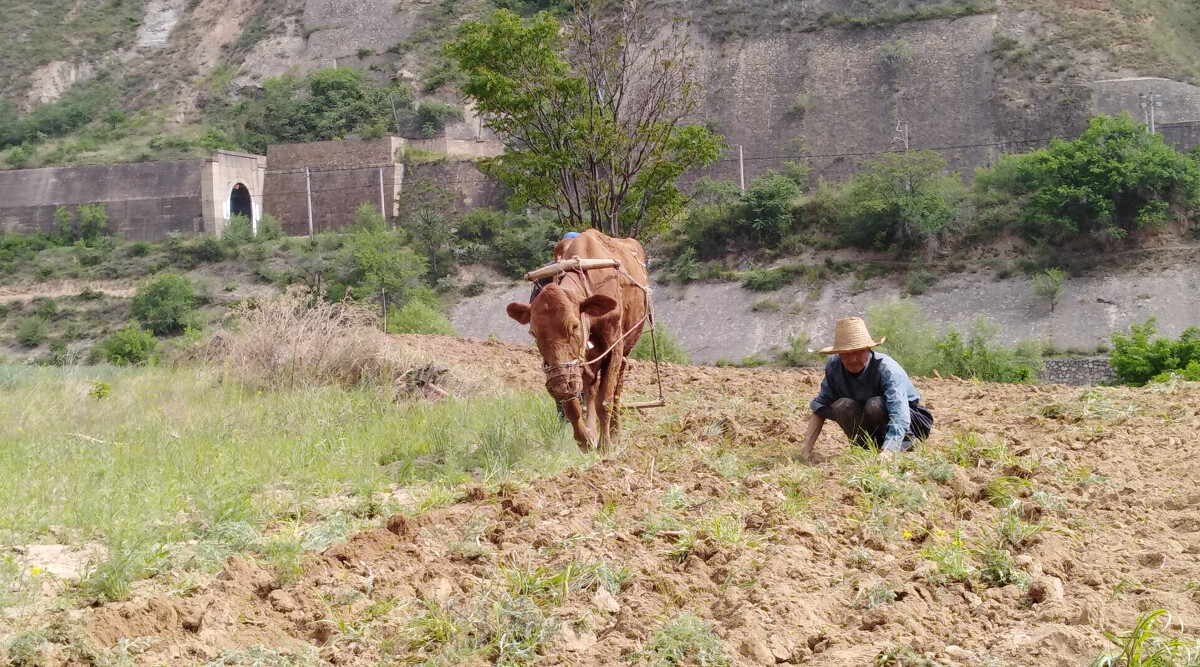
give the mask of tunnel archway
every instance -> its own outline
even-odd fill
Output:
[[[247,187],[241,183],[236,183],[233,188],[230,197],[230,205],[229,209],[231,215],[241,215],[253,220],[253,208],[251,195]]]

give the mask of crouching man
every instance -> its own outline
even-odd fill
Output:
[[[914,439],[926,439],[933,425],[933,415],[919,402],[920,395],[901,366],[889,356],[872,350],[887,338],[872,340],[862,318],[852,317],[837,321],[833,345],[819,351],[830,356],[818,395],[811,403],[812,414],[808,423],[803,455],[807,461],[826,420],[834,420],[856,446],[879,448],[881,458],[888,459],[912,446]]]

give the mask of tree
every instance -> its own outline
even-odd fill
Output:
[[[456,212],[454,208],[458,195],[452,190],[438,185],[430,178],[421,178],[404,187],[397,199],[400,225],[410,233],[430,260],[432,276],[438,277],[437,255],[453,242],[453,220]]]
[[[553,209],[567,228],[598,228],[613,235],[635,236],[664,225],[679,213],[686,201],[674,182],[688,167],[709,165],[721,155],[721,139],[702,126],[684,122],[695,111],[700,94],[689,36],[677,22],[659,30],[646,25],[636,4],[630,0],[613,16],[600,15],[597,0],[580,0],[568,24],[561,27],[552,15],[543,11],[525,23],[513,11],[497,10],[489,22],[467,21],[446,50],[468,77],[462,91],[472,99],[487,126],[506,144],[503,155],[479,161],[486,173],[512,187],[515,204]]]
[[[1057,268],[1049,268],[1045,272],[1034,277],[1033,282],[1034,293],[1036,297],[1045,299],[1048,303],[1050,307],[1050,312],[1053,313],[1057,302],[1061,294],[1063,280],[1065,275],[1063,271]]]
[[[1083,234],[1110,240],[1122,240],[1133,230],[1161,226],[1169,218],[1172,205],[1195,205],[1200,202],[1200,165],[1164,143],[1161,135],[1148,133],[1125,113],[1117,117],[1097,116],[1091,118],[1088,129],[1075,141],[1054,140],[1049,147],[1025,154],[1004,156],[995,168],[1005,177],[984,179],[1014,194],[1028,197],[1022,216],[1027,234],[1032,237],[1044,237],[1057,244]]]
[[[883,249],[891,244],[910,245],[940,232],[955,220],[957,202],[961,193],[961,183],[957,175],[944,176],[946,162],[943,155],[935,151],[926,150],[885,154],[870,163],[849,181],[839,196],[838,222],[843,238],[852,244]]]
[[[164,272],[140,288],[131,301],[131,313],[149,332],[162,334],[180,330],[193,322],[192,312],[197,298],[192,281],[185,275],[173,272]]]

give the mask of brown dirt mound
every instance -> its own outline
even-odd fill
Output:
[[[874,515],[864,511],[865,487],[848,477],[853,465],[843,439],[826,428],[812,467],[791,461],[802,441],[807,404],[820,378],[812,372],[663,366],[670,406],[632,419],[625,452],[585,469],[574,469],[524,489],[470,487],[461,503],[413,518],[399,517],[308,559],[298,584],[277,589],[272,572],[234,556],[217,582],[188,597],[157,597],[101,607],[90,614],[89,635],[101,646],[146,635],[159,640],[134,659],[140,664],[207,661],[226,651],[260,644],[285,653],[313,648],[328,663],[356,665],[427,659],[438,651],[437,643],[412,643],[406,629],[423,608],[465,608],[509,580],[513,571],[563,572],[600,559],[633,574],[615,592],[563,583],[552,613],[561,626],[541,653],[551,664],[618,664],[678,612],[692,611],[711,625],[737,664],[868,665],[888,647],[907,647],[942,664],[1079,665],[1107,648],[1102,631],[1128,628],[1144,610],[1166,606],[1185,627],[1196,627],[1200,612],[1192,589],[1200,571],[1200,525],[1193,471],[1200,425],[1200,387],[1182,384],[1171,394],[1137,390],[993,385],[953,379],[917,381],[937,420],[928,449],[961,459],[942,480],[918,487],[923,510]],[[1008,511],[988,503],[988,485],[1000,478],[1028,478],[1044,496],[1018,495],[1012,512],[1048,527],[1013,552],[1015,565],[1032,578],[1028,593],[1016,586],[940,581],[927,550],[960,527],[969,545]],[[489,372],[513,388],[539,390],[542,380],[534,350],[514,344],[406,335],[402,342],[448,363]],[[982,441],[1007,444],[1004,466],[967,451],[972,431]],[[653,364],[636,363],[630,377],[630,394],[653,394]],[[877,477],[880,484],[904,481],[892,470]],[[378,616],[379,602],[399,601],[394,610]],[[679,523],[656,526],[654,518],[671,514]],[[874,591],[886,599],[878,605],[865,604]]]

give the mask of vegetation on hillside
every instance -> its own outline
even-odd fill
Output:
[[[497,10],[487,22],[467,21],[446,49],[467,77],[461,90],[473,100],[486,125],[505,143],[505,154],[477,162],[485,173],[510,187],[515,206],[533,206],[555,211],[564,225],[578,230],[589,226],[619,236],[640,236],[647,229],[659,229],[682,209],[685,200],[675,182],[688,168],[708,166],[720,156],[722,140],[700,124],[688,122],[700,100],[690,35],[674,22],[659,30],[651,29],[639,10],[612,16],[602,13],[598,2],[579,3],[572,18],[561,23],[546,11],[527,21],[507,10]]]

